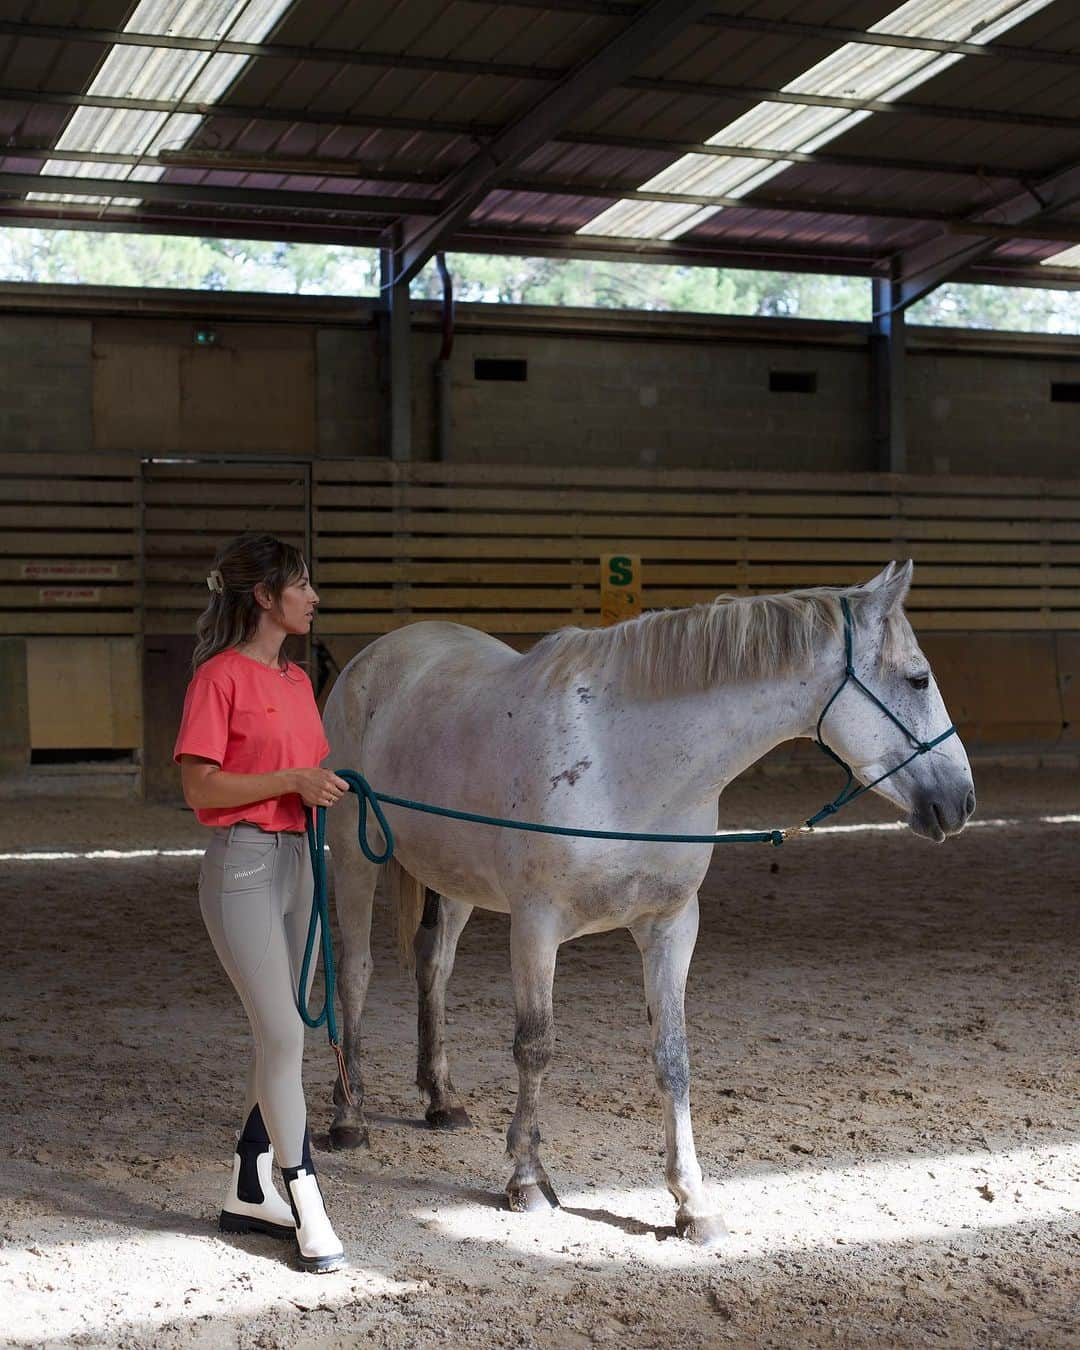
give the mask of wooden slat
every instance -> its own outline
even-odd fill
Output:
[[[172,533],[167,534],[151,533],[146,539],[147,560],[156,563],[166,560],[188,567],[192,575],[201,577],[205,576],[214,548],[232,533],[237,533],[241,527],[225,531],[203,534],[193,532],[184,534]],[[302,548],[306,544],[303,533],[278,530],[277,536],[287,542]]]
[[[513,464],[468,465],[417,461],[395,464],[379,459],[321,460],[313,462],[315,483],[369,482],[374,483],[474,484],[593,488],[600,474],[607,488],[631,487],[646,490],[677,489],[727,491],[743,489],[809,492],[925,493],[931,495],[1001,495],[1009,497],[1080,497],[1080,480],[1033,477],[954,475],[899,475],[864,473],[790,473],[744,470],[571,468]]]
[[[196,482],[172,481],[149,481],[144,485],[143,498],[147,508],[176,507],[182,504],[201,507],[222,507],[231,505],[237,495],[246,507],[285,507],[295,509],[297,492],[293,483],[278,481]]]
[[[134,534],[117,531],[101,533],[65,532],[0,532],[0,553],[16,558],[43,558],[73,556],[133,558],[138,540]]]
[[[0,499],[9,502],[44,503],[77,502],[89,505],[101,503],[130,503],[136,501],[136,486],[132,479],[117,479],[104,480],[46,479],[0,479]]]
[[[702,522],[681,517],[639,516],[627,521],[626,516],[524,515],[509,517],[505,514],[444,514],[398,511],[384,513],[316,510],[314,527],[323,538],[331,532],[357,534],[388,533],[452,535],[469,533],[527,537],[539,534],[575,536],[602,535],[613,537],[632,529],[639,538],[694,538],[703,532]],[[1080,522],[952,521],[891,517],[878,520],[742,518],[710,517],[708,533],[713,536],[797,539],[832,538],[897,540],[918,539],[1049,540],[1080,541]]]
[[[146,506],[144,514],[144,529],[151,534],[188,529],[199,534],[205,540],[209,536],[215,544],[230,532],[253,530],[281,533],[302,534],[306,526],[306,517],[302,509],[248,505],[245,499],[244,504],[224,502],[219,505],[203,505],[196,511],[184,507],[172,508],[157,506]]]
[[[519,489],[435,488],[376,488],[324,485],[315,492],[315,507],[328,512],[348,508],[388,509],[398,507],[414,511],[437,509],[458,512],[466,519],[474,512],[507,511],[512,521],[520,515],[559,511],[585,517],[593,507],[599,513],[653,514],[660,506],[666,513],[704,516],[740,514],[843,515],[895,515],[895,499],[887,496],[821,494],[778,494],[770,496],[735,492],[722,494],[658,492],[644,493],[613,492],[599,484],[595,490],[559,490],[524,493]]]
[[[469,583],[479,585],[506,583],[572,585],[594,585],[597,579],[597,563],[469,562],[323,562],[314,577],[317,588],[344,585],[399,583],[430,584]],[[745,582],[785,588],[836,584],[836,567],[807,564],[773,565],[746,562],[703,564],[653,561],[648,569],[650,585],[687,586],[720,586]],[[1080,567],[937,566],[925,563],[918,568],[917,582],[924,586],[962,583],[974,585],[1080,585]],[[154,580],[189,580],[194,572],[155,563]]]
[[[16,507],[0,507],[0,529],[62,529],[81,526],[103,531],[109,530],[130,531],[135,527],[135,508],[131,506],[112,506],[55,505],[35,502]]]
[[[22,612],[0,611],[0,633],[7,635],[119,635],[132,634],[138,631],[135,618],[130,612],[102,612],[96,608],[85,607],[78,610],[47,610]]]
[[[892,550],[890,540],[865,543],[856,541],[774,540],[770,541],[697,539],[659,540],[621,535],[607,537],[535,539],[392,537],[323,536],[316,544],[316,558],[383,559],[390,557],[473,559],[542,558],[560,560],[576,557],[598,560],[603,553],[628,552],[650,559],[828,562],[838,569],[849,567],[859,574],[879,569],[890,559],[913,558],[917,563],[924,559],[939,562],[984,562],[989,554],[985,544],[907,541],[904,550]],[[1080,562],[1080,544],[1006,543],[997,542],[992,556],[1003,562]]]
[[[348,508],[427,510],[435,509],[458,512],[467,520],[476,511],[507,511],[517,515],[559,511],[583,518],[593,506],[598,513],[652,514],[661,508],[665,513],[708,517],[738,514],[807,517],[837,515],[867,517],[965,517],[985,519],[1080,519],[1080,498],[926,497],[812,492],[794,494],[735,491],[725,493],[617,492],[599,484],[594,490],[539,490],[525,494],[520,489],[391,487],[357,487],[335,484],[318,485],[314,498],[316,508],[327,513]]]
[[[105,456],[94,453],[80,454],[51,454],[34,452],[0,453],[0,477],[14,477],[23,478],[42,477],[55,479],[74,478],[138,478],[140,462],[136,456]]]
[[[307,473],[308,464],[299,462],[277,464],[255,463],[222,463],[211,461],[186,461],[155,461],[144,464],[142,475],[145,484],[171,481],[184,484],[195,482],[232,481],[249,483],[304,480]]]

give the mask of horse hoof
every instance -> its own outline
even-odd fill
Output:
[[[449,1131],[470,1128],[472,1123],[466,1111],[462,1107],[456,1106],[449,1108],[430,1108],[426,1113],[425,1119],[431,1129],[442,1131]]]
[[[332,1151],[347,1150],[368,1146],[370,1142],[367,1126],[331,1126],[329,1133],[329,1144]]]
[[[708,1248],[718,1245],[729,1233],[723,1218],[716,1216],[676,1217],[676,1232],[679,1237],[697,1246]]]
[[[558,1200],[550,1185],[530,1184],[508,1187],[506,1193],[510,1210],[519,1213],[534,1213],[547,1212],[559,1206]]]

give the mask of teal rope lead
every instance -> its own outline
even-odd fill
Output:
[[[640,842],[700,843],[714,844],[724,842],[769,843],[778,846],[783,843],[784,833],[780,830],[698,835],[590,830],[517,820],[452,809],[375,791],[361,773],[342,768],[334,771],[359,798],[358,842],[367,860],[377,864],[388,862],[393,855],[395,846],[393,833],[380,804],[384,803],[427,814],[484,825],[558,836]],[[385,842],[384,850],[377,852],[368,840],[368,814],[369,806],[375,816]],[[325,817],[325,808],[318,807],[315,814],[320,818]]]
[[[394,835],[380,804],[384,803],[428,814],[478,824],[567,837],[639,842],[690,843],[768,843],[778,847],[784,843],[785,832],[777,830],[697,835],[586,830],[510,819],[451,809],[375,791],[361,773],[348,769],[334,770],[359,800],[358,841],[364,856],[377,866],[391,861],[395,847]],[[297,992],[297,1009],[305,1025],[314,1029],[325,1023],[329,1040],[338,1057],[343,1087],[351,1104],[351,1097],[334,1014],[335,968],[328,909],[325,852],[325,807],[305,808],[307,837],[314,884],[312,910]],[[316,941],[320,934],[325,976],[325,997],[323,1007],[317,1015],[310,1014],[306,992]],[[377,851],[368,840],[368,810],[373,814],[384,839],[384,849]]]
[[[845,676],[822,709],[814,733],[819,748],[846,772],[846,781],[837,797],[795,830],[772,830],[699,835],[591,830],[515,820],[448,808],[375,791],[361,773],[346,768],[335,771],[359,800],[358,843],[365,857],[377,866],[389,862],[396,850],[393,832],[382,808],[382,803],[441,817],[489,826],[566,837],[620,841],[691,844],[768,843],[780,847],[788,833],[813,830],[814,826],[956,733],[955,724],[930,741],[920,741],[858,677],[853,665],[853,622],[847,597],[839,598],[844,621]],[[305,809],[314,885],[311,917],[297,995],[297,1008],[305,1024],[313,1029],[325,1023],[329,1039],[337,1054],[343,1089],[351,1105],[352,1100],[334,1014],[335,970],[328,911],[325,854],[325,808]],[[820,738],[825,717],[849,681],[855,685],[907,736],[915,748],[912,754],[873,781],[852,791],[853,769]],[[306,991],[319,925],[326,986],[324,1006],[316,1017],[309,1014]],[[369,810],[374,815],[385,844],[380,852],[368,840]]]

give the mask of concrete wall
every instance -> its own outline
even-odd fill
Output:
[[[447,457],[457,462],[540,461],[551,464],[844,471],[874,469],[867,332],[862,325],[471,306],[459,306],[451,369],[452,433]],[[0,287],[0,450],[366,455],[385,453],[379,348],[371,302],[153,292]],[[1054,381],[1080,381],[1080,343],[1078,339],[912,329],[907,394],[909,469],[916,472],[1080,474],[1080,403],[1050,401]],[[436,454],[433,366],[440,344],[438,307],[418,304],[414,316],[412,385],[415,458]],[[474,362],[487,357],[525,360],[528,378],[522,383],[477,380]],[[770,393],[771,371],[813,372],[816,393]],[[207,349],[194,345],[194,328],[214,325],[219,341]]]
[[[81,453],[92,448],[92,322],[84,318],[57,318],[32,315],[0,315],[0,450],[34,450]]]
[[[529,458],[555,465],[710,467],[780,470],[858,470],[868,467],[870,411],[867,362],[861,351],[701,341],[623,340],[610,337],[479,333],[459,335],[451,357],[453,426],[449,460],[460,462],[493,462]],[[431,443],[431,370],[439,345],[435,335],[418,334],[415,342],[421,358],[415,365],[416,439],[425,447]],[[477,358],[524,359],[528,378],[522,383],[478,380],[473,373]],[[817,393],[769,393],[769,370],[814,372]]]
[[[1029,357],[1013,354],[917,351],[910,356],[906,405],[910,472],[1013,474],[1018,473],[1072,476],[1080,472],[1080,402],[1051,402],[1051,387],[1054,382],[1080,383],[1080,353],[1067,358]]]

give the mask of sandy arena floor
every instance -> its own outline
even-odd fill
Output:
[[[5,976],[0,1001],[3,1161],[0,1165],[0,1343],[7,1345],[166,1347],[644,1346],[1080,1347],[1080,1144],[1076,1073],[1080,780],[1074,771],[976,770],[980,826],[939,849],[901,831],[829,833],[784,847],[721,847],[703,892],[703,929],[687,992],[698,1150],[733,1233],[720,1253],[703,1254],[675,1240],[672,1203],[663,1188],[660,1107],[649,1069],[638,956],[625,932],[589,938],[564,947],[556,985],[557,1057],[546,1087],[545,1158],[564,1207],[548,1216],[514,1216],[502,1209],[503,1138],[515,1091],[506,920],[478,914],[465,931],[451,993],[453,1071],[475,1125],[452,1136],[425,1131],[413,1079],[414,996],[391,957],[391,916],[379,909],[366,1051],[373,1147],[351,1155],[324,1151],[333,1062],[321,1033],[310,1034],[306,1083],[328,1204],[353,1262],[346,1272],[319,1278],[297,1272],[269,1238],[222,1239],[214,1228],[241,1101],[247,1037],[241,1010],[204,936],[194,894],[197,859],[191,856],[0,861]],[[179,808],[41,798],[3,804],[0,851],[192,848],[201,830]],[[833,795],[834,777],[750,775],[724,798],[725,826],[785,824]],[[854,809],[844,823],[892,818],[877,802]]]

